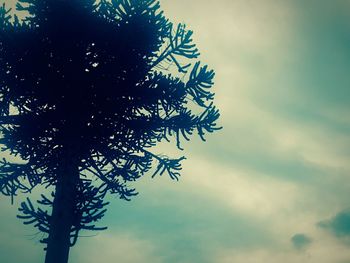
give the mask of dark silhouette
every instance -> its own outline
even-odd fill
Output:
[[[37,209],[29,199],[21,204],[19,218],[24,219],[24,224],[32,224],[48,236],[41,241],[46,244],[46,263],[64,263],[68,261],[69,248],[75,244],[80,230],[101,230],[106,228],[95,226],[95,222],[104,216],[107,204],[104,200],[105,194],[117,194],[121,199],[128,200],[137,193],[127,186],[127,182],[136,180],[154,167],[153,175],[168,173],[172,179],[178,179],[181,161],[185,158],[172,159],[152,152],[151,147],[162,141],[174,137],[178,148],[182,139],[189,140],[189,136],[196,131],[204,141],[204,134],[219,129],[215,123],[219,115],[212,102],[213,94],[208,90],[213,84],[214,72],[198,62],[189,64],[200,55],[192,40],[192,33],[181,24],[175,26],[165,18],[158,2],[154,0],[104,0],[96,2],[92,0],[19,0],[17,10],[30,12],[22,22],[15,15],[12,19],[4,4],[0,9],[0,123],[3,149],[21,161],[15,162],[4,159],[0,161],[0,187],[3,194],[13,198],[20,192],[29,193],[39,184],[53,190],[51,196],[42,195]]]

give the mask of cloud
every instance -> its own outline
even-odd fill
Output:
[[[258,225],[255,218],[243,215],[233,209],[229,209],[204,188],[199,185],[188,184],[187,180],[182,180],[177,184],[164,177],[155,179],[139,186],[140,196],[129,203],[116,201],[112,203],[106,218],[107,223],[113,232],[127,231],[140,239],[147,240],[153,243],[159,253],[164,253],[164,262],[206,262],[211,263],[210,257],[218,248],[227,247],[234,247],[239,248],[257,246],[262,243],[271,243],[270,237],[263,228]]]
[[[251,214],[257,217],[269,217],[278,214],[281,210],[291,206],[298,197],[299,192],[295,184],[267,176],[261,173],[246,171],[226,165],[217,164],[210,162],[210,159],[198,159],[193,156],[191,158],[191,166],[184,167],[184,172],[186,176],[186,181],[202,191],[213,198],[218,199],[224,204],[239,210],[241,212]],[[278,198],[282,196],[284,198]]]
[[[339,238],[340,238],[345,241],[350,243],[350,209],[348,209],[340,212],[330,219],[321,221],[317,225],[322,228],[329,230],[332,234]]]
[[[347,9],[337,0],[327,3],[314,0],[302,1],[190,0],[162,0],[161,3],[170,19],[186,23],[194,32],[194,40],[202,53],[201,59],[216,71],[215,86],[216,102],[222,114],[220,123],[225,129],[208,137],[208,142],[204,144],[195,138],[185,145],[186,152],[179,153],[162,146],[160,152],[176,156],[183,154],[187,156],[179,183],[172,182],[167,176],[150,181],[147,176],[135,185],[141,194],[129,203],[113,199],[107,215],[101,223],[111,228],[92,238],[81,238],[72,252],[72,262],[133,262],[270,263],[330,263],[350,262],[350,252],[343,241],[349,237],[349,212],[345,210],[315,226],[315,222],[337,212],[348,203],[350,184],[348,179],[350,148],[350,110],[348,104],[348,74],[348,53],[342,46],[348,42],[341,31],[345,24],[339,23]],[[7,210],[2,208],[0,250],[5,262],[24,262],[24,254],[34,262],[38,262],[42,252],[36,241],[23,240],[24,229],[20,221],[8,216]],[[23,253],[10,253],[20,248]],[[26,227],[27,231],[35,231],[30,227]],[[8,0],[11,5],[16,1]]]
[[[333,236],[329,235],[324,231],[320,231],[320,228],[310,226],[310,223],[308,227],[303,230],[309,234],[300,234],[300,235],[295,242],[299,245],[304,242],[304,237],[311,239],[310,236],[312,236],[311,242],[308,242],[303,248],[298,249],[295,245],[291,246],[291,239],[287,237],[286,243],[282,240],[276,244],[263,244],[259,247],[254,249],[237,249],[233,247],[230,249],[220,249],[215,256],[215,263],[263,263],[267,262],[272,263],[278,263],[282,262],[287,263],[294,263],[298,262],[309,263],[345,263],[350,262],[350,251],[347,245],[341,242],[337,242]],[[289,227],[288,222],[286,222],[285,227]],[[294,229],[298,227],[290,226]]]
[[[108,233],[104,232],[99,234],[93,238],[80,238],[79,244],[76,247],[72,248],[70,262],[75,263],[83,262],[86,263],[93,263],[97,262],[110,263],[118,262],[125,263],[153,262],[158,263],[164,262],[161,256],[152,243],[146,240],[142,240],[133,236],[129,233],[122,233],[121,231],[117,233]]]
[[[299,250],[305,249],[307,247],[311,244],[312,240],[311,238],[304,234],[295,234],[291,239],[291,241],[294,247]]]
[[[309,263],[342,263],[349,262],[350,259],[350,255],[348,251],[342,247],[334,246],[331,243],[329,247],[324,247],[316,246],[306,252],[299,253],[301,251],[290,250],[282,248],[274,249],[261,249],[245,251],[240,251],[234,250],[222,252],[221,254],[217,254],[213,262],[218,263],[263,263],[267,262],[272,263],[294,263],[298,262]]]

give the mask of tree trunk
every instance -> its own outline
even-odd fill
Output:
[[[78,163],[74,161],[73,155],[66,152],[64,153],[59,161],[60,164],[58,168],[57,181],[55,195],[54,199],[49,232],[45,263],[67,263],[68,261],[70,246],[70,233],[74,218],[74,212],[76,204],[76,192],[79,175]]]

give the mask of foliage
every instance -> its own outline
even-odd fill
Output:
[[[216,125],[219,114],[212,102],[214,94],[210,90],[213,84],[214,72],[196,60],[200,54],[192,40],[192,32],[182,24],[174,25],[165,17],[157,0],[102,0],[97,3],[91,0],[19,0],[16,10],[29,12],[29,16],[22,21],[10,15],[4,4],[0,9],[0,122],[2,137],[0,142],[11,155],[20,157],[24,162],[14,163],[4,159],[0,163],[0,189],[3,194],[13,198],[19,192],[29,193],[38,185],[49,187],[57,185],[58,173],[62,159],[68,151],[77,163],[80,175],[76,188],[75,221],[71,230],[71,244],[75,243],[80,229],[101,230],[94,223],[104,216],[106,204],[103,200],[107,193],[118,195],[121,199],[128,200],[138,193],[128,186],[128,182],[134,181],[155,167],[153,176],[167,173],[173,179],[178,179],[183,157],[174,159],[153,153],[151,148],[161,141],[175,137],[177,146],[181,149],[180,140],[188,140],[195,131],[204,140],[205,134],[219,129]],[[50,228],[50,213],[41,207],[52,207],[55,192],[49,197],[44,196],[38,201],[40,208],[35,208],[29,199],[21,204],[19,217],[47,234]]]

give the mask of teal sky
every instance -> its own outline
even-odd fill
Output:
[[[117,262],[122,263],[152,262],[157,263],[300,263],[350,263],[350,26],[350,1],[346,0],[175,0],[161,0],[162,8],[172,21],[183,22],[194,31],[194,40],[201,52],[201,60],[215,70],[215,102],[221,112],[220,124],[225,128],[209,137],[205,144],[196,138],[185,144],[185,152],[176,151],[174,144],[160,146],[157,151],[178,156],[185,154],[187,159],[183,164],[182,176],[178,183],[165,176],[152,179],[147,175],[134,185],[141,193],[130,202],[111,200],[108,213],[101,224],[109,226],[109,230],[98,233],[84,233],[79,242],[71,251],[71,263]],[[36,230],[15,218],[18,204],[11,206],[9,200],[2,196],[0,200],[1,217],[0,232],[0,262],[7,263],[18,262],[35,263],[43,261],[43,251]],[[15,0],[4,0],[11,6]]]

